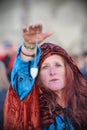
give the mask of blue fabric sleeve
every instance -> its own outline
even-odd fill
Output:
[[[21,100],[22,100],[28,95],[32,88],[34,84],[35,79],[32,78],[30,74],[30,68],[34,66],[34,59],[36,62],[35,67],[38,67],[38,65],[40,58],[40,52],[41,52],[39,47],[37,47],[37,52],[36,57],[31,60],[27,61],[24,61],[20,56],[21,45],[18,50],[18,52],[16,58],[14,62],[14,64],[11,75],[11,81],[13,89],[15,90],[20,99]]]

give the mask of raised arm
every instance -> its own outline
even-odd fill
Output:
[[[31,72],[30,74],[31,70],[31,69],[34,65],[34,61],[36,61],[35,66],[37,69],[38,67],[38,65],[40,57],[40,48],[38,47],[36,47],[36,41],[37,43],[38,44],[48,37],[52,35],[52,32],[48,32],[44,33],[42,31],[42,24],[37,24],[33,25],[35,26],[31,25],[27,28],[23,28],[23,37],[25,41],[23,45],[19,48],[17,56],[15,61],[14,64],[12,71],[11,77],[11,81],[13,89],[15,90],[17,94],[20,98],[22,100],[28,95],[32,88],[34,84],[35,78],[33,78]]]

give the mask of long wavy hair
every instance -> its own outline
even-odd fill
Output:
[[[62,56],[64,60],[65,67],[66,73],[66,84],[63,90],[62,96],[65,101],[67,105],[68,111],[68,113],[67,113],[72,121],[72,122],[75,126],[75,128],[79,128],[82,127],[82,124],[87,124],[87,81],[80,72],[79,74],[78,71],[73,71],[72,66],[67,60],[64,56]],[[41,88],[42,92],[44,92],[44,98],[46,98],[50,113],[55,110],[55,108],[57,104],[57,100],[58,96],[52,91],[49,89],[45,87],[44,89],[44,87],[41,82],[40,83],[40,77],[38,77],[39,80],[37,80],[40,88]]]
[[[78,129],[78,127],[82,127],[82,125],[87,124],[87,81],[81,73],[74,71],[72,69],[70,65],[67,61],[68,60],[65,60],[66,76],[66,85],[63,92],[63,95],[68,107],[68,114],[72,121],[75,125]]]

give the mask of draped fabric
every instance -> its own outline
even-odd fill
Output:
[[[52,114],[50,114],[46,99],[44,97],[41,91],[36,87],[38,85],[34,85],[32,90],[30,94],[23,100],[21,101],[18,96],[15,92],[13,88],[12,89],[12,85],[10,85],[10,87],[7,93],[4,107],[4,130],[43,130],[41,129],[45,126],[51,125],[50,124],[54,123],[54,119],[58,114],[62,114],[64,113],[64,109],[61,106],[57,105],[55,111],[52,112]],[[39,96],[39,100],[38,98]]]
[[[4,130],[41,130],[40,125],[40,112],[38,99],[38,95],[39,89],[35,86],[37,85],[34,85],[32,90],[28,96],[23,100],[21,101],[13,89],[11,85],[10,86],[10,87],[7,93],[5,102],[4,111]]]

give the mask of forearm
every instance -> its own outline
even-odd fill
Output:
[[[13,88],[19,96],[21,100],[24,99],[31,90],[34,83],[35,79],[32,78],[30,74],[30,69],[34,64],[34,58],[30,57],[29,56],[26,60],[26,58],[21,52],[21,49],[23,49],[22,51],[24,51],[24,53],[27,53],[27,50],[22,46],[19,50],[15,61],[14,64],[14,65],[11,76],[11,81]],[[40,49],[38,46],[37,51],[37,53],[35,59],[36,57],[36,65],[38,68],[38,64],[40,57]],[[30,55],[30,52],[29,53]]]

